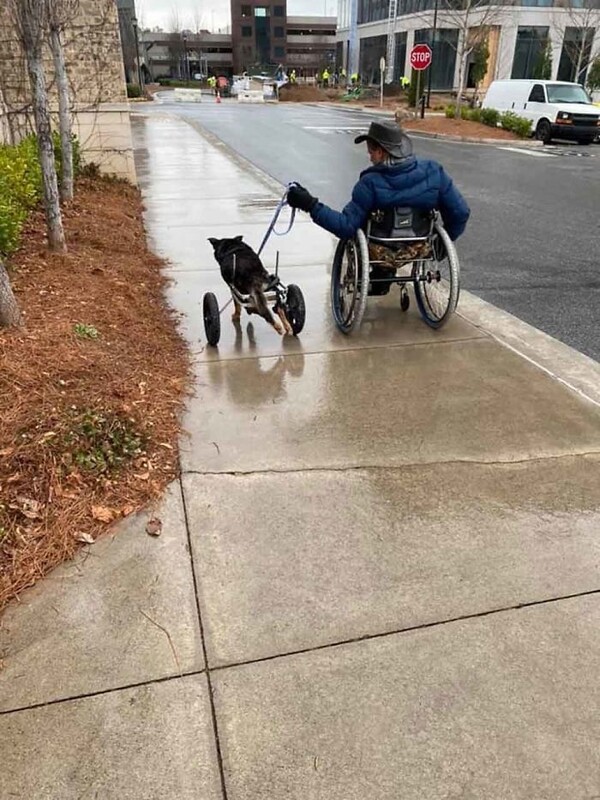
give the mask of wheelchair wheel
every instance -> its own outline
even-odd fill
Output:
[[[203,316],[205,333],[208,344],[212,346],[216,346],[220,339],[220,334],[221,330],[219,308],[217,299],[214,294],[209,292],[204,294],[203,301]]]
[[[369,260],[367,242],[363,231],[359,230],[353,240],[341,240],[338,245],[334,257],[331,281],[331,298],[332,310],[335,322],[340,331],[347,334],[360,327],[367,301],[369,280],[368,281]]]
[[[459,293],[460,268],[458,258],[454,244],[441,224],[435,222],[435,229],[437,236],[434,244],[435,260],[425,261],[415,261],[413,268],[412,275],[417,303],[423,320],[432,328],[438,328],[442,326],[456,309]]]
[[[286,315],[292,328],[293,333],[296,337],[304,328],[306,314],[304,296],[300,288],[294,284],[290,284],[287,288],[287,292]]]

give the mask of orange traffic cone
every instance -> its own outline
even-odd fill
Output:
[[[216,103],[221,103],[221,99],[220,94],[221,93],[217,92],[216,97]]]

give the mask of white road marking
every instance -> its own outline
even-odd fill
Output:
[[[514,152],[524,154],[535,157],[550,158],[554,158],[558,156],[553,153],[541,152],[536,150],[530,149],[521,148],[515,147],[506,146],[498,148],[505,151]]]

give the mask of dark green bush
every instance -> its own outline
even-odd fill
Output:
[[[158,84],[164,86],[170,86],[171,84],[171,79],[167,77],[162,77],[162,76],[157,79]]]
[[[29,136],[16,146],[0,145],[0,256],[8,255],[16,250],[19,245],[20,233],[29,212],[42,198],[42,185],[41,170],[38,157],[37,142],[35,136]],[[81,161],[79,142],[74,138],[73,144],[75,174],[79,173]],[[54,135],[54,150],[59,176],[61,156],[59,136]]]
[[[497,127],[500,115],[496,109],[486,108],[481,110],[481,121],[482,123],[491,127]]]
[[[142,96],[141,87],[137,84],[127,84],[127,98],[138,98]]]
[[[480,123],[482,118],[482,109],[478,108],[474,108],[470,110],[470,114],[469,119],[474,122]]]
[[[527,138],[531,133],[532,125],[530,121],[518,116],[518,115],[511,111],[505,111],[500,117],[500,124],[503,129],[514,133],[521,138]]]

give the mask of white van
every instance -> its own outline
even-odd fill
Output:
[[[586,144],[593,142],[600,133],[600,109],[593,105],[589,96],[580,84],[545,80],[503,80],[493,82],[488,89],[482,107],[496,109],[501,112],[512,111],[518,115],[532,121],[532,129],[536,138],[548,143],[554,138],[574,140]]]

